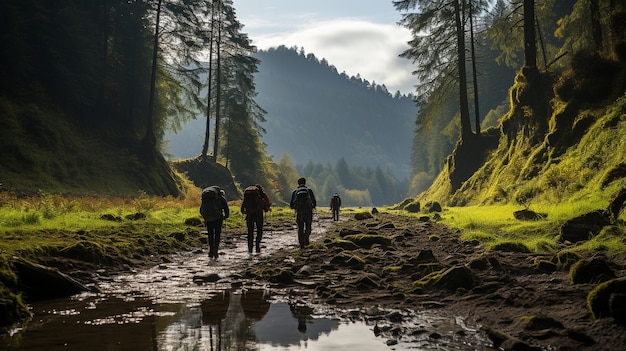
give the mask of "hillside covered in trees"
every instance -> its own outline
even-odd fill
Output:
[[[625,73],[626,24],[623,4],[612,1],[584,1],[568,2],[527,0],[522,2],[477,2],[451,1],[447,7],[437,8],[434,2],[394,1],[397,9],[403,12],[402,24],[415,33],[410,48],[401,55],[420,63],[416,73],[422,84],[417,87],[417,98],[421,102],[412,162],[413,170],[412,190],[427,184],[428,189],[417,197],[422,201],[437,200],[451,205],[513,203],[528,206],[535,202],[573,201],[582,197],[609,198],[625,185],[623,141],[615,136],[622,131],[624,119],[623,101],[626,84]],[[499,103],[489,92],[497,75],[485,80],[483,69],[487,68],[486,78],[494,73],[492,67],[502,67],[500,78],[517,71],[505,99]],[[430,137],[432,142],[424,143],[426,150],[418,146],[419,140]],[[484,65],[484,59],[489,58],[503,66]],[[455,141],[451,154],[437,152],[450,147]],[[421,167],[440,163],[434,170]],[[439,136],[431,132],[433,128],[442,132]],[[489,112],[477,115],[477,110]],[[439,50],[428,50],[434,45]]]
[[[605,140],[610,150],[623,150],[611,132],[620,127],[620,118],[602,122],[611,111],[618,111],[624,90],[624,4],[608,0],[552,1],[452,1],[439,9],[433,1],[394,0],[402,24],[415,33],[409,49],[400,55],[415,62],[417,89],[413,98],[388,92],[384,86],[340,73],[331,64],[299,49],[280,47],[258,53],[242,29],[231,1],[71,1],[7,1],[2,12],[0,44],[10,50],[0,58],[1,189],[31,192],[97,193],[178,195],[181,177],[161,154],[169,152],[163,136],[169,131],[180,132],[189,120],[197,120],[201,143],[193,155],[198,163],[207,162],[227,166],[235,184],[262,183],[278,204],[286,200],[297,176],[305,173],[324,196],[337,190],[365,200],[365,204],[389,203],[408,194],[455,204],[524,201],[556,185],[586,188],[589,181],[608,172],[616,188],[620,185],[623,154],[597,151],[602,158],[560,170],[572,150],[589,148],[595,140]],[[299,141],[303,134],[314,140],[314,148]],[[400,178],[410,172],[409,192]],[[563,178],[564,171],[578,168],[578,174]],[[345,129],[355,133],[337,135]]]

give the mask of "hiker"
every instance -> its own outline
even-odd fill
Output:
[[[333,221],[338,221],[339,219],[339,212],[341,205],[341,199],[338,194],[339,193],[335,193],[331,199],[330,204],[330,208],[332,212],[333,217]]]
[[[229,209],[225,194],[218,186],[210,186],[202,190],[202,201],[200,209],[200,213],[204,219],[208,234],[209,258],[218,259],[218,249],[220,240],[223,221],[229,217]]]
[[[268,197],[261,185],[258,184],[249,186],[244,190],[244,199],[241,206],[241,213],[246,215],[248,250],[251,254],[254,246],[256,253],[260,253],[260,245],[262,238],[263,232],[264,212],[268,212],[271,204]],[[256,227],[256,240],[254,240],[254,235],[255,225]]]
[[[298,187],[293,191],[290,202],[290,208],[296,210],[296,220],[298,228],[298,241],[301,249],[310,244],[309,240],[312,229],[313,210],[316,208],[316,202],[314,194],[312,190],[306,186],[306,179],[302,177],[298,179]]]

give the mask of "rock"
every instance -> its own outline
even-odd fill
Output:
[[[623,294],[626,289],[626,277],[621,277],[604,282],[596,286],[587,296],[587,305],[592,314],[595,319],[607,318],[612,316],[621,319],[623,315],[621,316],[614,316],[612,313],[610,300],[612,294]]]
[[[202,221],[199,218],[195,217],[191,217],[193,218],[188,218],[184,220],[184,224],[186,225],[193,226],[198,226],[202,225]]]
[[[100,219],[105,220],[119,222],[123,221],[122,220],[122,218],[118,216],[116,216],[112,214],[104,214],[100,216]]]
[[[173,237],[174,238],[178,241],[181,242],[185,241],[186,237],[186,234],[181,232],[175,232],[170,234],[169,233],[169,237]]]
[[[442,287],[452,291],[456,290],[460,288],[470,290],[474,287],[478,285],[478,278],[471,270],[466,267],[462,266],[456,266],[450,268],[441,274],[441,277],[435,282],[435,286]]]
[[[85,286],[71,277],[53,268],[30,262],[20,258],[14,257],[12,263],[15,269],[18,279],[19,290],[23,292],[27,300],[31,301],[63,297],[67,297],[90,290]]]
[[[364,220],[373,218],[372,214],[368,212],[359,212],[354,215],[354,218],[357,220]]]
[[[378,226],[378,228],[379,230],[384,229],[394,229],[396,228],[394,224],[392,223],[385,223]]]
[[[333,264],[346,267],[350,267],[354,268],[361,269],[365,266],[365,260],[358,256],[346,252],[342,252],[330,259],[330,263]]]
[[[146,214],[138,212],[137,213],[129,214],[124,217],[128,220],[134,221],[139,220],[145,220],[146,218]]]
[[[380,284],[379,283],[380,278],[376,275],[372,273],[366,273],[359,277],[355,283],[357,290],[368,290],[372,288],[379,288]]]
[[[404,205],[404,210],[405,210],[410,213],[416,213],[420,211],[421,209],[421,205],[419,201],[415,201],[408,203],[405,207]]]
[[[428,213],[437,212],[441,212],[442,210],[442,208],[440,204],[436,201],[428,201],[424,206],[424,211]]]
[[[615,197],[611,202],[608,208],[608,212],[613,220],[617,220],[621,211],[625,208],[626,196],[626,189],[622,189]],[[622,162],[621,167],[622,172],[626,169],[626,164],[625,166]]]
[[[327,247],[331,248],[334,247],[339,247],[344,250],[355,250],[359,248],[360,247],[353,242],[348,240],[340,239],[336,239],[327,244]]]
[[[351,229],[346,228],[342,228],[339,233],[339,236],[343,238],[344,237],[348,235],[357,234],[363,233],[362,232],[362,231]]]
[[[611,314],[617,323],[626,324],[626,293],[614,293],[610,295],[609,302],[609,309]]]
[[[587,240],[599,233],[602,227],[611,223],[609,215],[607,211],[597,210],[582,215],[567,221],[561,226],[559,235],[562,242],[568,241],[571,242],[577,242]]]
[[[272,276],[268,279],[270,282],[274,283],[289,284],[293,282],[294,281],[293,277],[293,273],[287,270],[281,270],[279,273]]]
[[[374,214],[378,214],[379,212],[379,210],[375,207],[373,207],[371,213]]]
[[[221,279],[218,274],[214,273],[209,273],[211,274],[203,275],[195,275],[192,279],[194,283],[199,284],[210,282],[216,282],[220,280]]]
[[[380,235],[370,234],[354,234],[343,237],[346,240],[352,241],[355,244],[360,247],[367,248],[371,248],[372,246],[377,244],[386,247],[391,246],[391,239]]]
[[[424,262],[430,262],[434,263],[438,262],[433,253],[432,250],[428,249],[426,250],[420,250],[420,251],[415,258],[415,262],[423,263]]]
[[[603,257],[597,257],[590,260],[580,260],[570,267],[570,279],[573,284],[583,284],[592,283],[596,284],[615,278],[615,274]]]
[[[545,213],[538,213],[528,209],[522,209],[524,210],[515,211],[513,214],[516,219],[521,220],[532,221],[536,221],[547,218],[547,214]]]

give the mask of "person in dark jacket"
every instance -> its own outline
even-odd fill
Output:
[[[334,222],[339,220],[339,212],[341,205],[341,199],[338,194],[339,193],[335,193],[331,199],[330,204],[330,208],[332,212]]]
[[[218,249],[220,241],[223,221],[229,217],[229,209],[224,190],[219,190],[220,195],[218,197],[218,204],[217,208],[219,212],[218,218],[214,219],[205,218],[205,223],[207,230],[208,234],[209,254],[209,258],[217,259],[219,255],[218,253]],[[201,209],[200,213],[203,213],[202,207]]]
[[[260,246],[263,234],[264,212],[268,212],[271,204],[268,195],[264,192],[262,187],[259,183],[255,185],[247,188],[244,192],[244,200],[241,206],[241,213],[246,215],[246,216],[248,251],[251,254],[254,246],[256,253],[260,253]],[[256,188],[255,191],[259,201],[255,201],[247,200],[245,192],[252,188]],[[254,240],[254,230],[256,226],[256,240]]]
[[[292,193],[290,203],[290,207],[296,211],[296,220],[298,228],[298,241],[301,249],[310,244],[310,235],[312,231],[312,226],[313,212],[316,206],[316,201],[315,196],[312,190],[306,186],[306,179],[302,177],[298,179],[298,186]]]

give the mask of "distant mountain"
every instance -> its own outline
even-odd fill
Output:
[[[410,96],[388,92],[385,86],[337,72],[336,68],[323,59],[319,60],[312,54],[307,55],[294,49],[283,46],[256,53],[256,57],[260,59],[259,72],[254,75],[258,95],[255,100],[267,113],[266,122],[262,124],[266,131],[262,139],[267,145],[267,151],[276,161],[285,153],[290,154],[297,164],[303,165],[309,162],[334,164],[342,157],[352,166],[378,167],[388,169],[400,179],[408,178],[410,174],[410,154],[417,108]],[[170,138],[170,153],[176,157],[192,157],[197,155],[201,149],[206,120],[201,118],[188,124],[182,132]]]

